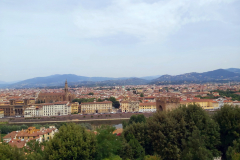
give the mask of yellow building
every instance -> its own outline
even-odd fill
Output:
[[[201,106],[203,109],[215,109],[215,107],[218,107],[218,103],[215,101],[211,99],[194,99],[192,100],[180,101],[180,104],[186,105],[190,104],[194,104],[194,103]]]
[[[81,113],[85,114],[96,113],[108,113],[112,112],[112,102],[110,101],[106,101],[102,102],[93,102],[81,103]]]
[[[150,103],[140,103],[139,106],[139,112],[155,112],[156,110],[156,102],[152,102]]]
[[[124,100],[126,101],[122,101],[121,104],[121,108],[122,112],[138,112],[139,110],[139,101]]]
[[[49,126],[49,128],[45,129],[45,127],[41,127],[40,129],[36,129],[35,127],[29,127],[28,129],[20,131],[14,131],[10,133],[3,137],[3,140],[8,143],[9,142],[10,142],[10,144],[12,139],[19,140],[37,140],[40,142],[47,141],[52,138],[53,138],[56,132],[58,132],[58,129],[53,126]],[[13,142],[14,144],[14,141]]]
[[[73,103],[71,105],[71,113],[78,113],[78,111],[79,103],[77,102]]]

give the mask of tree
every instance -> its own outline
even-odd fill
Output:
[[[19,149],[16,147],[12,147],[7,144],[0,144],[0,159],[5,160],[23,160],[24,158],[24,152],[20,149]]]
[[[201,134],[201,132],[196,128],[195,128],[191,135],[188,139],[186,142],[186,140],[182,140],[183,142],[183,148],[184,148],[181,156],[182,158],[180,159],[185,160],[193,159],[196,160],[211,160],[213,159],[213,155],[211,154],[210,150],[207,149],[205,145],[204,138]]]
[[[85,129],[85,128],[73,123],[69,123],[71,124],[64,125],[60,127],[59,132],[55,134],[54,138],[50,140],[47,144],[45,148],[45,159],[57,160],[60,159],[64,160],[73,159],[82,159],[84,160],[93,159],[96,153],[96,139],[94,134],[90,131],[90,132]]]
[[[143,160],[145,156],[145,152],[143,148],[138,141],[134,136],[135,135],[129,134],[128,133],[126,140],[127,138],[128,143],[131,148],[131,155],[132,159],[137,160],[135,159],[139,160]]]
[[[213,117],[215,121],[219,124],[220,130],[221,144],[218,149],[222,152],[223,156],[223,159],[226,159],[226,152],[228,148],[228,147],[233,145],[233,141],[240,138],[240,109],[239,107],[235,107],[228,105],[224,105],[221,109],[216,112]]]
[[[88,93],[88,95],[95,95],[93,94],[95,93],[92,92]]]
[[[103,101],[100,97],[99,99],[98,97],[97,102],[103,102],[104,100]]]
[[[142,114],[138,114],[140,115],[133,115],[131,116],[129,121],[128,122],[128,123],[124,121],[123,120],[122,126],[123,124],[123,128],[127,128],[125,127],[134,123],[143,123],[141,122],[145,123],[146,121],[146,117]]]
[[[217,123],[211,119],[207,113],[199,106],[195,104],[187,106],[182,106],[170,112],[157,112],[152,118],[147,121],[148,130],[148,134],[151,139],[154,151],[164,159],[171,159],[173,160],[178,159],[182,159],[186,157],[186,153],[197,154],[202,155],[200,153],[209,154],[203,158],[218,157],[221,153],[215,148],[220,144],[220,140],[219,127]],[[197,142],[194,141],[195,139],[191,137],[199,138]],[[196,142],[197,146],[192,145]],[[198,152],[197,149],[202,149],[202,150]],[[197,158],[201,160],[201,157]]]
[[[97,158],[95,159],[103,160],[101,159],[108,158],[113,157],[113,156],[118,154],[122,146],[122,137],[114,135],[113,132],[115,129],[115,127],[110,126],[106,125],[102,125],[98,130],[97,128],[97,137],[96,135],[97,143]]]
[[[119,100],[118,102],[115,97],[111,97],[107,100],[112,101],[113,105],[112,103],[113,107],[117,108],[121,107],[120,106]]]
[[[27,146],[26,146],[23,148],[25,153],[27,153],[26,158],[29,160],[42,160],[44,157],[44,149],[43,151],[45,144],[46,146],[46,142],[40,143],[38,142],[40,141],[32,140],[28,142],[27,141]]]
[[[129,134],[134,136],[140,144],[144,149],[146,154],[153,155],[153,148],[151,140],[149,136],[148,135],[148,127],[146,123],[136,123],[134,122],[130,125],[129,125],[125,128],[123,133],[122,134],[129,143],[130,140],[128,136]]]
[[[233,146],[229,146],[227,151],[226,154],[228,160],[239,160],[240,158],[240,139],[236,140],[233,141]]]
[[[140,97],[144,97],[144,94],[142,93],[141,92]]]

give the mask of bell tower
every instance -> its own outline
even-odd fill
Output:
[[[65,90],[65,96],[64,100],[67,101],[68,101],[69,97],[68,87],[67,80],[65,82],[65,87],[64,92]]]
[[[68,84],[66,79],[65,84],[65,94],[68,93]]]

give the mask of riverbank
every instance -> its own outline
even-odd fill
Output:
[[[39,121],[35,122],[37,121],[21,122],[8,122],[8,124],[28,124],[43,123],[55,123],[70,122],[82,122],[87,123],[97,121],[119,121],[128,120],[131,118],[114,118],[110,119],[90,119],[82,120],[76,119],[72,120],[56,121]]]

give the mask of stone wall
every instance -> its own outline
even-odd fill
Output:
[[[159,97],[161,98],[157,98],[156,101],[156,105],[157,111],[168,111],[176,108],[179,107],[180,103],[180,99],[179,98],[171,97]]]

